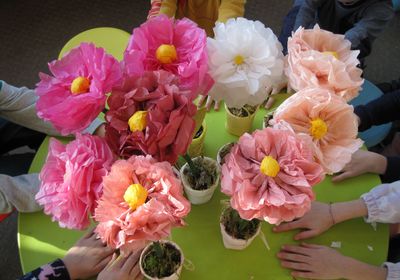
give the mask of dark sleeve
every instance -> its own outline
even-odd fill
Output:
[[[359,131],[363,131],[369,129],[371,126],[384,124],[396,120],[400,120],[400,89],[392,92],[385,94],[379,98],[370,102],[365,105],[360,105],[354,108],[354,112],[360,119]]]
[[[295,31],[301,26],[307,29],[308,28],[312,28],[314,24],[315,26],[316,20],[316,16],[318,8],[324,0],[323,1],[319,0],[305,0],[302,4],[297,15],[293,31]]]
[[[400,180],[400,157],[398,156],[396,157],[387,157],[387,166],[386,171],[382,176],[381,174],[381,179],[383,183],[392,183],[392,182]]]
[[[366,9],[362,15],[361,19],[350,29],[346,31],[345,36],[352,44],[352,48],[356,48],[360,45],[361,41],[367,38],[372,41],[382,32],[388,23],[393,17],[394,13],[392,5],[387,2],[381,1],[373,5],[372,5]]]
[[[61,259],[60,259],[55,260],[55,261],[42,266],[26,274],[20,278],[18,279],[21,280],[40,280],[44,279],[53,280],[71,280],[67,269],[65,265]]]

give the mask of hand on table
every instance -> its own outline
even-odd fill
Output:
[[[112,259],[98,276],[97,280],[134,280],[143,278],[139,266],[139,258],[141,253],[141,249],[137,251],[125,256],[114,254]]]
[[[343,168],[342,173],[333,177],[332,180],[334,182],[339,182],[347,178],[355,177],[356,176],[369,172],[377,174],[383,174],[386,172],[387,164],[387,158],[377,153],[367,151],[363,150],[359,150],[353,153],[351,161]]]
[[[268,93],[268,97],[266,100],[264,108],[268,110],[274,105],[275,100],[272,96],[279,93],[283,90],[281,89],[287,88],[287,93],[291,93],[292,91],[292,90],[287,82],[282,82],[282,83],[272,86],[271,86],[266,89]]]
[[[344,256],[334,249],[324,246],[303,243],[301,246],[293,245],[284,245],[281,251],[277,255],[280,260],[283,267],[293,270],[291,274],[294,277],[299,277],[311,279],[340,279],[345,277],[344,273],[348,265],[348,259],[350,258]]]
[[[206,100],[206,104],[205,104],[207,111],[211,111],[210,110],[212,106],[212,103],[215,102],[214,106],[214,110],[217,111],[219,110],[220,105],[220,101],[214,101],[211,96],[201,96],[198,102],[197,106],[200,107],[202,106],[205,100]]]
[[[96,238],[96,234],[94,232],[94,228],[88,232],[80,239],[76,242],[74,246],[68,250],[64,258],[62,259],[70,275],[70,279],[84,279],[89,278],[98,274],[107,264],[111,260],[114,250],[107,247],[103,244],[101,240]]]
[[[330,205],[315,201],[312,203],[311,210],[299,219],[291,222],[281,224],[273,228],[273,232],[282,232],[291,230],[296,229],[304,229],[300,233],[296,234],[294,238],[295,240],[299,240],[313,237],[318,235],[328,230],[332,226],[334,222],[331,215],[330,210]]]

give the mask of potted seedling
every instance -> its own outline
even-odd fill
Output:
[[[242,134],[251,130],[252,125],[258,106],[254,106],[246,105],[240,108],[230,108],[225,105],[226,114],[227,114],[226,128],[228,132],[236,136],[241,136]]]
[[[215,190],[218,185],[220,177],[220,170],[215,160],[208,157],[197,157],[192,160],[189,155],[185,155],[184,158],[188,162],[184,164],[180,170],[181,179],[184,187],[185,192],[188,198],[192,204],[202,204],[208,202],[211,198]]]
[[[238,212],[228,205],[222,212],[220,219],[220,227],[224,246],[229,249],[240,250],[244,249],[251,244],[251,243],[260,232],[261,224],[260,220],[257,219],[247,220],[241,218]]]
[[[183,253],[179,246],[175,243],[171,241],[167,240],[162,240],[153,242],[146,246],[143,250],[139,259],[140,269],[142,273],[146,278],[151,279],[175,280],[178,279],[181,272],[184,259]]]

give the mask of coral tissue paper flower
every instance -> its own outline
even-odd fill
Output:
[[[124,54],[124,66],[125,72],[129,75],[136,74],[140,74],[144,71],[165,70],[179,76],[182,89],[189,90],[190,99],[194,100],[198,94],[206,94],[214,83],[208,72],[208,65],[206,47],[206,32],[189,19],[175,20],[164,15],[160,15],[150,19],[134,30]]]
[[[287,64],[285,68],[285,72],[288,78],[290,87],[297,91],[310,87],[318,87],[328,89],[334,92],[348,101],[356,97],[361,89],[363,82],[361,69],[356,66],[360,63],[357,58],[359,50],[351,50],[351,45],[350,41],[346,40],[343,35],[334,33],[320,29],[317,24],[313,29],[305,29],[301,27],[288,39],[288,49]]]
[[[155,241],[169,236],[173,227],[185,225],[183,219],[190,211],[190,203],[184,198],[180,180],[175,177],[171,165],[167,162],[158,162],[150,156],[133,156],[127,160],[120,160],[114,163],[110,173],[103,179],[104,189],[103,194],[95,211],[95,220],[99,222],[96,231],[104,242],[112,248],[119,248],[127,253],[135,248],[142,247],[146,241]]]
[[[352,154],[362,146],[363,142],[357,138],[358,130],[358,123],[352,106],[347,104],[342,98],[324,89],[312,88],[300,91],[287,99],[275,111],[272,123],[282,121],[287,122],[295,132],[307,137],[311,143],[316,157],[319,162],[329,174],[341,171],[346,164],[350,162]]]
[[[115,157],[105,141],[101,138],[97,136],[77,134],[76,140],[64,145],[54,138],[50,139],[49,150],[46,162],[39,176],[41,182],[40,189],[35,198],[39,204],[44,206],[44,211],[47,215],[51,215],[53,221],[58,221],[60,226],[72,229],[84,229],[90,224],[88,216],[92,214],[102,193],[102,177],[106,175],[115,159]]]
[[[283,60],[282,47],[271,29],[265,27],[261,22],[248,20],[244,18],[238,18],[236,19],[230,19],[225,23],[217,23],[214,29],[215,39],[208,38],[207,46],[209,59],[210,73],[216,82],[209,93],[215,100],[224,100],[228,107],[234,107],[239,108],[247,104],[252,105],[258,105],[262,103],[268,95],[266,88],[282,82],[283,70],[284,64]]]
[[[184,92],[178,86],[178,80],[176,76],[168,72],[161,70],[152,72],[145,72],[141,77],[127,77],[121,88],[114,89],[108,101],[110,109],[106,114],[106,138],[109,144],[118,155],[124,158],[128,158],[133,155],[151,155],[159,161],[167,161],[174,165],[179,156],[185,153],[192,139],[195,123],[193,117],[196,112],[196,107]]]
[[[93,44],[83,43],[78,47],[73,49],[62,58],[49,63],[49,68],[53,76],[42,73],[39,74],[41,80],[37,85],[36,92],[39,97],[36,106],[38,116],[43,119],[52,123],[56,129],[64,135],[83,131],[96,118],[105,106],[106,97],[106,93],[110,92],[112,87],[117,86],[123,76],[119,62],[110,55],[106,54],[103,48],[96,48]]]
[[[323,180],[324,176],[322,167],[313,160],[312,152],[306,142],[290,130],[268,128],[257,130],[251,134],[245,133],[227,156],[225,163],[222,167],[221,191],[231,197],[231,206],[239,212],[240,216],[244,219],[250,220],[255,218],[264,220],[272,224],[278,224],[284,221],[291,221],[296,218],[303,216],[310,208],[314,195],[312,187]]]

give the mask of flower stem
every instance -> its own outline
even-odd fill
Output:
[[[200,172],[199,168],[195,165],[190,156],[187,153],[182,156],[188,164],[191,172],[195,178],[198,178],[200,176]]]

